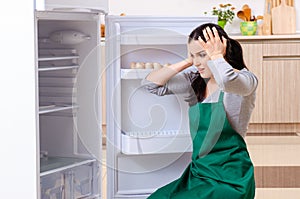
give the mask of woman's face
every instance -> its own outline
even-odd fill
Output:
[[[206,52],[201,46],[199,42],[195,40],[192,40],[188,45],[188,51],[193,60],[194,67],[195,66],[196,66],[202,78],[211,78],[212,76],[212,74],[207,64],[207,62],[209,59],[209,57]]]

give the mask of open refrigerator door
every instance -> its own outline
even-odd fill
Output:
[[[198,26],[204,23],[217,23],[217,18],[213,16],[193,17],[125,16],[108,16],[106,18],[106,65],[107,93],[107,174],[108,198],[145,198],[158,188],[178,178],[190,161],[191,149],[191,141],[189,133],[187,110],[188,106],[180,95],[156,96],[145,91],[141,86],[141,82],[151,70],[185,59],[187,52],[186,47],[189,33]]]
[[[37,11],[35,19],[36,29],[36,53],[37,61],[36,71],[38,111],[38,141],[40,161],[39,164],[39,198],[44,199],[56,199],[101,198],[101,161],[102,157],[101,152],[102,141],[101,110],[101,71],[100,22],[100,13],[96,13],[48,11]]]

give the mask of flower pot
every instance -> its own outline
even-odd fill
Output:
[[[224,29],[225,26],[227,22],[226,20],[218,20],[218,25]]]
[[[240,25],[241,34],[247,36],[251,35],[255,35],[257,30],[257,22],[255,21],[243,21],[245,22],[241,22]]]

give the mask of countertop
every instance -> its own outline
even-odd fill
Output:
[[[282,39],[300,39],[300,35],[298,32],[297,34],[283,35],[258,35],[248,36],[244,36],[240,34],[229,34],[230,37],[237,40],[265,40]]]

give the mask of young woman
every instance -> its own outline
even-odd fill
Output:
[[[255,75],[248,70],[243,61],[242,48],[238,42],[228,37],[225,31],[217,25],[208,23],[200,26],[190,33],[188,43],[188,58],[182,61],[152,72],[146,78],[143,82],[144,87],[150,92],[159,95],[186,93],[186,101],[190,104],[189,113],[190,132],[193,143],[193,150],[191,162],[180,178],[160,188],[151,195],[149,199],[238,199],[253,199],[255,194],[254,170],[244,139],[251,114],[254,107],[256,89],[258,81]],[[197,73],[186,69],[193,65],[197,68]]]

